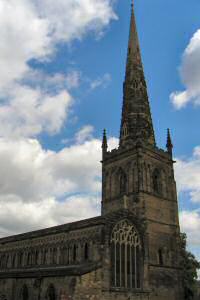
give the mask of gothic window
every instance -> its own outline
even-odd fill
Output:
[[[121,171],[120,174],[119,179],[120,195],[126,194],[127,190],[127,178],[125,173]]]
[[[29,251],[27,259],[27,265],[31,265],[31,253]]]
[[[21,267],[22,265],[23,258],[23,254],[21,251],[18,256],[18,267]]]
[[[48,289],[47,291],[47,295],[46,299],[49,300],[56,300],[56,294],[55,289],[53,284],[51,284]]]
[[[141,246],[140,239],[133,225],[127,220],[123,220],[118,223],[114,228],[112,232],[111,239],[111,246],[112,268],[112,286],[118,288],[136,289],[141,287],[141,281],[140,277],[141,269]]]
[[[87,260],[88,260],[89,256],[89,251],[87,242],[84,247],[84,259]]]
[[[76,262],[77,258],[77,247],[75,244],[73,247],[73,262]]]
[[[153,189],[155,193],[160,194],[161,194],[162,190],[161,175],[159,170],[157,169],[155,169],[153,173]]]
[[[22,296],[22,300],[28,300],[29,298],[29,294],[27,285],[24,285],[22,289],[22,294],[21,292]]]
[[[14,253],[12,260],[12,267],[15,268],[15,267],[16,253],[15,255]]]
[[[38,262],[39,254],[38,250],[36,250],[35,255],[35,263],[37,266]]]
[[[53,250],[52,256],[53,255],[52,259],[53,257],[52,261],[54,265],[55,264],[57,263],[57,250],[55,247]]]

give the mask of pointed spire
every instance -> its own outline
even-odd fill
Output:
[[[107,152],[108,146],[107,141],[106,130],[104,128],[103,134],[102,147],[102,151],[103,159],[104,157]]]
[[[173,146],[171,138],[170,129],[168,129],[167,132],[167,145],[166,143],[167,150],[170,155],[171,157],[173,153],[172,154],[173,148]]]
[[[124,146],[127,144],[134,144],[141,140],[142,143],[149,144],[155,147],[155,139],[151,115],[147,92],[147,89],[144,75],[139,43],[134,12],[134,5],[132,1],[131,17],[127,59],[125,80],[124,85],[124,98],[123,102],[122,115],[120,135],[120,145]]]

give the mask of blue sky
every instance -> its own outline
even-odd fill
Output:
[[[116,146],[119,133],[123,82],[124,78],[130,17],[130,0],[89,0],[49,1],[12,0],[0,1],[0,33],[3,38],[0,47],[0,96],[1,100],[0,111],[0,162],[4,167],[0,174],[0,183],[2,188],[0,194],[0,235],[5,235],[49,226],[96,215],[99,211],[101,184],[100,175],[101,139],[103,128],[107,129],[111,147]],[[135,0],[135,11],[145,73],[147,82],[156,137],[158,146],[165,147],[167,127],[171,129],[174,147],[174,155],[177,161],[176,169],[180,206],[180,215],[182,230],[187,231],[190,248],[200,257],[199,244],[200,216],[200,139],[199,135],[200,89],[200,23],[199,13],[200,4],[198,0],[183,1]],[[22,213],[22,218],[15,217],[17,209]]]

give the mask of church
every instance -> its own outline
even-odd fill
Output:
[[[108,152],[106,132],[104,130],[102,145],[102,206],[101,215],[93,218],[0,239],[0,300],[170,300],[183,300],[182,271],[179,260],[180,234],[176,185],[174,174],[173,147],[169,130],[167,136],[166,150],[159,149],[156,144],[150,107],[142,62],[134,12],[134,6],[132,6],[129,41],[124,85],[119,147]]]

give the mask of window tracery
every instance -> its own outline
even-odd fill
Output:
[[[133,224],[131,224],[128,220],[124,220],[117,223],[112,232],[111,239],[112,266],[112,285],[117,288],[137,289],[141,287],[141,281],[140,277],[141,267],[141,243],[138,234],[135,229]]]

